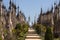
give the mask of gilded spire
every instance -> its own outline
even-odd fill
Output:
[[[19,5],[18,7],[18,14],[19,12]]]
[[[34,19],[34,23],[36,23],[36,15],[35,13]]]
[[[42,7],[41,9],[41,15],[42,13]]]
[[[10,7],[11,5],[11,0],[10,1]]]
[[[28,22],[30,22],[30,15],[28,18]]]
[[[53,5],[51,8],[51,12],[53,12]]]
[[[15,10],[16,9],[16,5],[10,0],[10,6],[9,8],[10,10],[12,6]]]
[[[59,0],[59,4],[58,4],[60,7],[60,0]]]
[[[9,5],[9,9],[11,9],[11,0],[10,0]]]
[[[56,6],[56,2],[54,2],[54,6]]]

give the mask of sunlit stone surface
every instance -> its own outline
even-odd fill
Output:
[[[37,34],[33,28],[29,28],[28,33],[25,40],[42,40],[38,34]]]

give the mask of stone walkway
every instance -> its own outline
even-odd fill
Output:
[[[37,34],[33,28],[29,28],[28,33],[25,40],[41,40],[40,36]]]

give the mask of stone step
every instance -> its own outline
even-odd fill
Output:
[[[26,36],[27,39],[29,37],[34,38],[40,38],[40,36]]]
[[[30,32],[36,32],[34,31],[27,31]]]
[[[35,32],[28,32],[28,34],[38,34]]]
[[[24,40],[41,40],[41,37],[37,34],[33,28],[29,28],[28,32],[26,36],[26,39]]]
[[[34,32],[36,30],[28,30],[28,32]]]
[[[30,29],[34,29],[32,28],[27,28]]]
[[[40,37],[26,37],[26,39],[40,39]]]
[[[37,34],[27,34],[27,36],[40,36]]]
[[[24,39],[27,40],[42,40],[40,39]]]

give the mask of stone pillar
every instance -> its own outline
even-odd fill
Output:
[[[0,17],[1,18],[0,22],[1,26],[0,24],[1,30],[1,34],[2,40],[4,40],[4,35],[3,26],[3,22],[2,11],[3,13],[2,6],[2,0],[0,2],[1,7],[0,8],[1,8]]]

